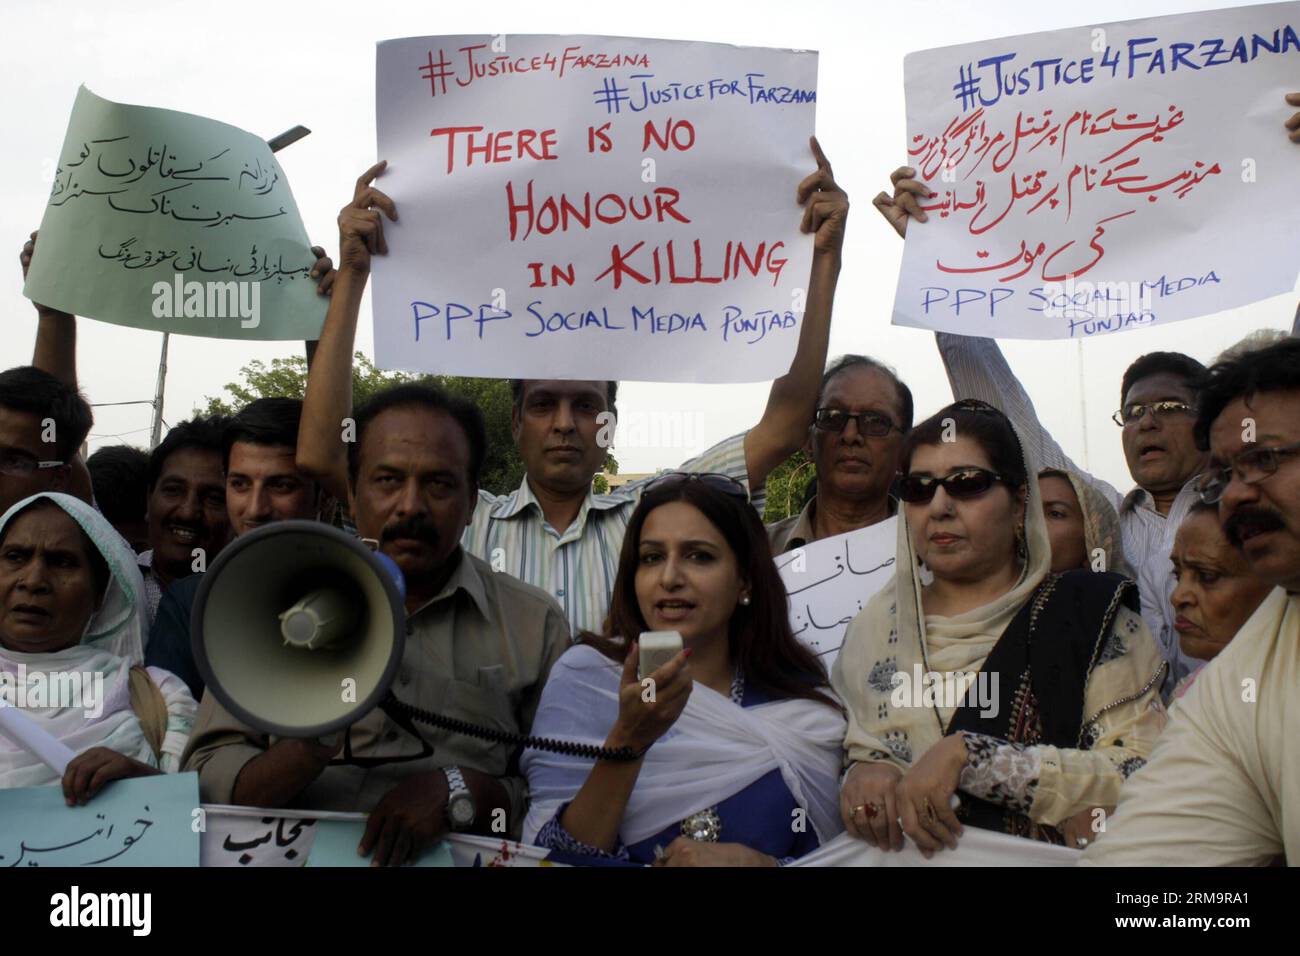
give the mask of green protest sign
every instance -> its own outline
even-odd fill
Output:
[[[67,312],[127,326],[208,337],[266,340],[317,339],[327,305],[309,272],[315,258],[286,178],[265,140],[227,124],[182,112],[119,104],[100,98],[82,86],[77,95],[24,292],[32,301]]]

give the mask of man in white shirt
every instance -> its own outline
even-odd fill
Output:
[[[1215,366],[1201,392],[1196,436],[1212,457],[1201,495],[1217,506],[1227,539],[1244,554],[1253,574],[1276,587],[1224,651],[1207,664],[1173,708],[1171,722],[1157,742],[1147,765],[1132,776],[1120,793],[1119,805],[1096,844],[1087,850],[1082,862],[1105,865],[1265,865],[1283,855],[1291,864],[1300,861],[1300,753],[1293,736],[1300,723],[1300,477],[1300,340],[1292,339]]]

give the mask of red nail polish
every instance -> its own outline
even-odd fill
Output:
[[[693,648],[686,648],[683,655],[687,658],[689,658],[693,652]]]

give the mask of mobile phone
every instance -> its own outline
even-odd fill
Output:
[[[649,631],[641,633],[639,643],[638,679],[642,680],[672,659],[683,650],[683,639],[678,631]]]

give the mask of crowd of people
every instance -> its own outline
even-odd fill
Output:
[[[231,416],[179,423],[151,452],[112,446],[80,459],[93,419],[76,379],[76,318],[39,304],[33,364],[0,371],[0,668],[16,680],[69,669],[103,674],[107,693],[100,715],[57,705],[28,713],[78,754],[62,776],[0,736],[0,787],[61,785],[68,803],[85,803],[116,778],[196,770],[204,802],[367,812],[360,852],[380,866],[407,863],[450,831],[509,834],[593,864],[776,866],[796,860],[844,832],[888,853],[912,841],[926,857],[959,847],[966,826],[1082,849],[1085,864],[1262,864],[1300,860],[1300,758],[1284,741],[1300,710],[1300,337],[1253,337],[1209,366],[1171,351],[1140,355],[1124,373],[1116,421],[1134,486],[1127,494],[1080,469],[1051,436],[994,340],[936,334],[955,401],[916,424],[911,389],[885,361],[857,354],[826,362],[849,201],[814,139],[815,170],[798,187],[801,221],[815,248],[797,352],[754,426],[666,473],[598,495],[592,484],[608,450],[598,435],[617,400],[616,381],[513,380],[512,434],[527,473],[516,490],[500,497],[478,487],[488,442],[479,409],[428,384],[397,384],[352,408],[352,357],[362,295],[397,204],[379,189],[384,162],[364,172],[339,216],[338,265],[320,251],[313,272],[330,304],[302,399],[263,397]],[[432,754],[391,714],[375,708],[334,739],[281,738],[244,724],[205,687],[190,642],[193,610],[206,568],[231,539],[285,519],[332,521],[374,545],[403,572],[407,639],[394,687],[404,702],[497,730],[599,745],[630,759],[592,759],[431,729]],[[896,573],[851,623],[831,673],[795,636],[774,555],[897,517]],[[767,475],[800,448],[815,462],[815,492],[796,515],[764,527],[761,518]],[[900,235],[924,225],[927,187],[904,167],[874,203]],[[992,701],[941,695],[900,705],[894,690],[914,671],[986,682]],[[646,631],[679,631],[684,649],[641,680],[639,638]],[[35,233],[20,255],[24,270],[41,250]]]

